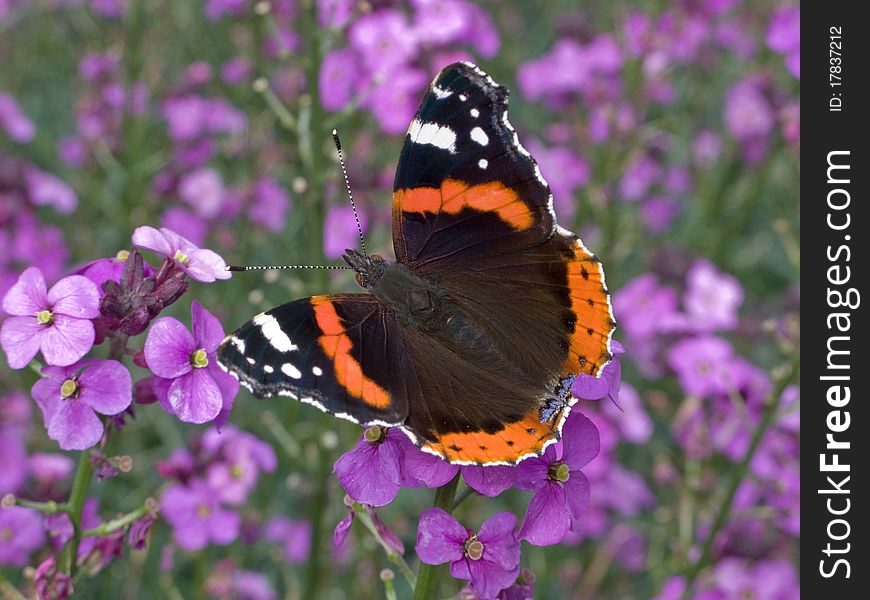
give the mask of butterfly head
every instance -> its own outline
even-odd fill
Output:
[[[383,275],[387,267],[387,261],[382,257],[378,255],[365,255],[355,250],[347,249],[343,256],[344,261],[356,272],[356,281],[361,287],[368,288],[376,283]]]

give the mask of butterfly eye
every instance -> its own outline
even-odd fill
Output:
[[[358,285],[359,285],[364,288],[366,287],[366,286],[363,279],[361,274],[357,272],[356,274],[355,272],[355,279]]]

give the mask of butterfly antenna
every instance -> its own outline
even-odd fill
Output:
[[[343,174],[349,199],[353,212],[358,230],[363,256],[368,256],[366,250],[365,243],[360,221],[353,197],[348,175],[343,156],[342,146],[336,129],[332,129],[332,134],[333,140],[337,150],[340,164]]]
[[[347,270],[352,268],[350,266],[340,265],[251,265],[243,266],[229,265],[225,267],[225,271],[237,272],[266,270],[297,269],[317,269],[336,270],[340,269]]]

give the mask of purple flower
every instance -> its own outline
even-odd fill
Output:
[[[343,455],[335,462],[334,471],[350,497],[358,503],[374,506],[383,506],[392,501],[402,487],[414,488],[423,485],[434,488],[442,486],[454,478],[459,470],[458,466],[448,463],[439,457],[419,450],[400,429],[375,426],[366,429],[354,448]]]
[[[272,447],[249,433],[239,431],[230,425],[220,432],[216,429],[209,429],[203,437],[203,447],[221,458],[209,464],[206,473],[206,481],[215,491],[221,501],[230,505],[242,505],[255,486],[260,472],[273,472],[277,465],[277,459]]]
[[[744,143],[759,139],[764,139],[773,129],[776,118],[772,106],[760,88],[756,78],[748,78],[729,88],[726,94],[724,109],[724,119],[729,132],[738,140]]]
[[[599,400],[608,396],[613,403],[618,405],[619,393],[621,381],[621,367],[620,360],[616,355],[625,353],[622,344],[613,339],[611,346],[614,357],[605,367],[598,376],[583,374],[578,375],[572,386],[572,394],[584,400]]]
[[[355,52],[348,48],[332,50],[324,58],[319,74],[319,85],[321,101],[325,109],[331,111],[338,111],[345,107],[351,100],[357,92],[357,87],[359,83],[360,75]]]
[[[30,166],[25,170],[24,174],[31,201],[38,206],[52,205],[61,214],[70,214],[76,209],[78,199],[75,191],[63,181],[52,175]]]
[[[65,366],[74,363],[89,351],[95,339],[94,327],[91,320],[99,316],[99,293],[93,282],[83,276],[75,275],[63,278],[48,291],[42,272],[37,267],[30,267],[22,274],[3,299],[3,309],[12,316],[5,320],[0,331],[0,343],[6,353],[11,368],[18,369],[25,367],[41,349],[47,364]]]
[[[268,231],[277,233],[284,229],[287,213],[291,206],[291,197],[277,181],[269,177],[262,177],[255,183],[251,195],[251,202],[248,211],[248,216],[251,221],[260,225]]]
[[[120,283],[125,270],[127,260],[130,256],[130,252],[126,250],[121,250],[112,258],[102,258],[91,261],[76,271],[76,273],[84,276],[93,281],[103,295],[102,286],[104,282],[111,280],[117,283]],[[155,269],[147,263],[143,263],[143,276],[148,277],[156,273]]]
[[[207,0],[204,11],[208,19],[212,21],[216,21],[224,15],[239,16],[245,13],[246,7],[246,0]]]
[[[213,168],[201,168],[185,174],[180,179],[178,185],[178,195],[194,208],[195,212],[202,217],[208,219],[218,216],[224,203],[225,191],[220,173]]]
[[[14,98],[8,94],[0,93],[0,131],[5,131],[8,136],[15,142],[24,143],[30,142],[35,135],[36,131],[33,121],[28,117]]]
[[[672,320],[678,315],[677,306],[677,294],[672,288],[660,285],[655,274],[647,273],[633,279],[615,294],[613,301],[614,312],[620,316],[620,328],[625,331],[633,338],[647,338],[662,330],[664,324]]]
[[[687,287],[684,297],[684,305],[692,325],[697,331],[704,332],[733,329],[737,324],[737,310],[743,300],[743,289],[735,277],[719,272],[713,264],[705,260],[698,260],[692,266],[686,275]]]
[[[800,585],[793,565],[784,559],[760,560],[749,565],[738,558],[728,557],[717,564],[713,574],[713,589],[721,594],[725,598],[743,598],[750,597],[762,600],[781,600],[800,597]]]
[[[239,387],[238,381],[221,370],[218,366],[215,353],[224,336],[224,331],[219,321],[195,300],[191,307],[192,333],[179,321],[172,317],[162,317],[152,322],[144,347],[144,353],[148,366],[155,375],[155,392],[163,408],[184,422],[203,423],[214,420],[222,410],[229,410]]]
[[[676,200],[671,198],[660,196],[653,196],[643,201],[641,208],[641,214],[644,224],[649,232],[655,234],[660,234],[666,231],[670,226],[674,219],[679,213],[681,209],[681,204]]]
[[[197,281],[209,283],[219,279],[229,279],[231,275],[225,268],[227,264],[219,255],[210,250],[199,248],[189,241],[171,230],[165,228],[157,229],[147,226],[141,226],[135,230],[132,238],[133,244],[139,247],[149,249],[176,262],[184,272]]]
[[[140,550],[146,547],[151,529],[156,521],[156,516],[151,513],[146,513],[144,516],[132,523],[129,530],[128,541],[131,547],[135,549]]]
[[[161,513],[173,528],[174,538],[181,548],[187,550],[199,550],[211,542],[220,545],[230,544],[238,537],[241,526],[241,520],[238,514],[223,507],[212,489],[199,479],[193,479],[186,485],[175,484],[165,491],[161,503]]]
[[[324,221],[324,256],[330,260],[338,259],[343,255],[346,249],[355,247],[358,242],[359,236],[352,208],[347,205],[330,206]],[[360,223],[364,232],[366,228],[366,221],[364,214],[360,214]]]
[[[766,40],[769,47],[779,53],[786,55],[786,63],[792,73],[799,79],[800,73],[799,67],[800,61],[800,5],[782,6],[773,14],[767,32]]]
[[[733,352],[731,345],[723,339],[711,336],[704,336],[696,338],[687,338],[673,345],[668,354],[668,362],[677,375],[681,386],[687,393],[702,397],[717,393],[728,393],[728,375],[727,371],[732,360]]]
[[[389,134],[397,134],[405,131],[418,106],[420,90],[427,84],[427,77],[421,70],[401,67],[392,72],[388,78],[376,79],[372,89],[368,92],[364,104],[375,118],[383,131]]]
[[[25,481],[27,474],[27,451],[25,441],[25,433],[17,428],[12,427],[0,426],[0,496],[17,491]]]
[[[72,578],[66,574],[58,571],[54,556],[50,556],[41,563],[36,569],[34,573],[34,583],[40,600],[65,600],[71,597],[74,591]]]
[[[442,45],[448,44],[459,39],[467,28],[470,17],[469,5],[461,0],[411,0],[414,7],[414,33],[421,42]]]
[[[265,574],[252,571],[242,570],[237,570],[233,577],[233,589],[231,598],[234,600],[277,600],[279,597],[272,586],[268,578]]]
[[[375,506],[384,506],[395,498],[402,484],[402,458],[409,438],[397,428],[385,428],[378,426],[373,426],[364,431],[354,448],[342,455],[335,463],[334,470],[340,482],[352,499],[360,503]]]
[[[45,538],[43,527],[43,520],[39,512],[31,509],[15,506],[9,507],[0,507],[0,565],[25,566],[28,562],[31,553],[42,546]]]
[[[483,600],[495,598],[500,591],[512,585],[519,574],[520,546],[516,532],[516,517],[511,513],[504,512],[495,514],[483,524],[477,534],[465,528],[452,516],[440,508],[425,510],[421,515],[418,527],[416,549],[418,556],[423,563],[434,565],[450,562],[450,572],[453,577],[469,581],[474,590]]]
[[[42,370],[44,377],[33,385],[32,394],[43,412],[44,422],[50,438],[58,442],[63,450],[83,450],[94,446],[102,437],[104,430],[103,422],[96,414],[114,415],[125,411],[132,401],[132,381],[130,373],[119,361],[88,359],[65,367],[46,366]]]
[[[290,519],[282,516],[277,516],[270,519],[265,526],[265,539],[270,542],[278,544],[282,546],[285,559],[289,565],[301,565],[306,563],[310,555],[311,537],[312,533],[311,524],[306,521]]]
[[[375,74],[388,72],[392,74],[393,70],[404,65],[416,56],[419,50],[418,41],[404,13],[393,9],[384,9],[362,16],[351,26],[348,35],[351,46],[362,58],[371,73]]]
[[[461,467],[462,477],[466,484],[477,492],[489,497],[495,497],[513,486],[516,480],[517,472],[516,467],[499,465],[491,466],[483,466],[467,465]]]
[[[589,485],[586,477],[580,469],[598,455],[600,443],[598,430],[590,420],[575,410],[569,415],[563,428],[561,447],[550,446],[541,457],[524,460],[518,465],[517,488],[535,491],[518,535],[533,545],[543,546],[557,544],[572,527],[574,521],[582,515],[589,503]]]
[[[620,182],[619,189],[619,198],[626,201],[632,201],[640,199],[644,196],[652,185],[657,182],[661,175],[661,168],[653,159],[644,154],[628,166]]]
[[[603,412],[613,424],[617,426],[621,435],[621,439],[634,444],[642,444],[648,442],[653,432],[653,423],[644,406],[636,389],[629,384],[623,383],[619,390],[619,405],[612,403],[605,403],[602,407]]]

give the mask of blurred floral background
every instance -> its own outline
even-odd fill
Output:
[[[665,2],[390,0],[0,0],[0,289],[5,357],[0,374],[0,595],[9,598],[219,598],[627,598],[782,599],[799,597],[799,291],[800,8],[792,1],[684,0]],[[497,476],[447,469],[425,464],[389,432],[368,431],[288,400],[256,400],[213,367],[216,343],[253,314],[305,294],[355,289],[347,273],[291,271],[226,276],[222,264],[331,264],[359,241],[329,132],[338,127],[369,249],[391,257],[390,190],[403,135],[430,80],[444,66],[460,58],[474,61],[511,91],[511,121],[552,187],[559,222],[580,234],[604,264],[624,353],[604,388],[584,387],[573,428],[598,441],[597,452],[565,446],[543,460],[551,476],[542,483],[509,469]],[[569,496],[563,527],[536,528],[532,507],[549,491]],[[376,465],[391,484],[363,490],[341,472],[345,465]],[[418,542],[418,533],[478,530],[480,547]],[[453,485],[453,518],[432,509],[434,495]],[[372,451],[391,447],[405,461],[389,467]],[[574,502],[571,485],[588,482],[588,497]],[[188,361],[160,360],[178,350]],[[502,547],[502,562],[486,562]],[[451,569],[424,566],[452,561]]]

